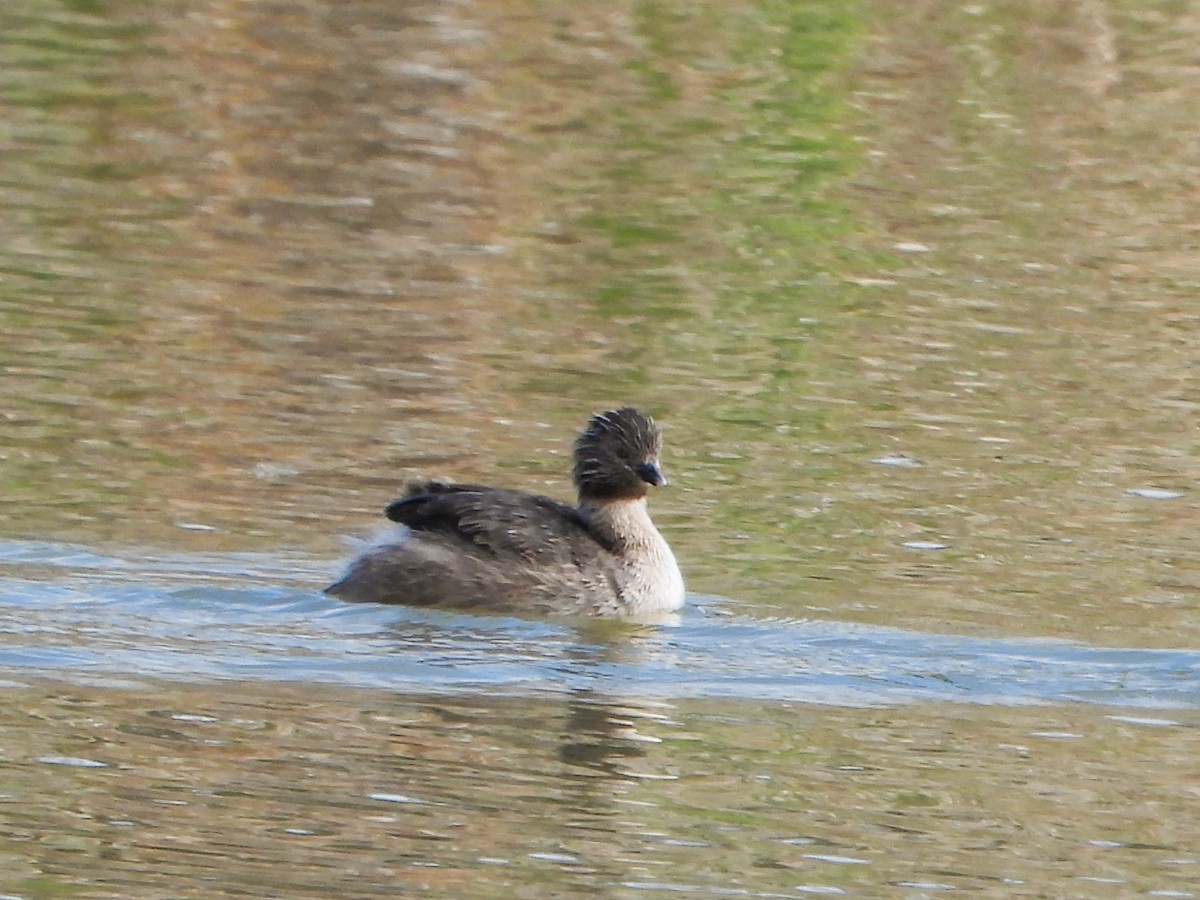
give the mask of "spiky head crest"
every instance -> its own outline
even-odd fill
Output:
[[[575,444],[573,476],[581,499],[608,500],[638,499],[646,495],[650,485],[663,485],[667,483],[658,465],[662,447],[662,431],[651,417],[633,408],[626,407],[594,415]]]

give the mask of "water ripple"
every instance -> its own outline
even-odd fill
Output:
[[[328,683],[435,693],[486,690],[505,692],[600,690],[616,695],[655,697],[727,697],[862,706],[934,701],[1018,705],[1084,702],[1147,709],[1200,707],[1200,650],[1103,648],[1065,641],[962,637],[832,621],[751,619],[729,612],[729,602],[696,595],[676,627],[626,628],[339,603],[318,591],[334,566],[325,561],[253,554],[118,557],[46,542],[0,542],[0,669],[69,678],[136,675],[192,681],[250,679]]]

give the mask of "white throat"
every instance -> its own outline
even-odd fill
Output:
[[[585,503],[580,509],[593,529],[614,544],[614,553],[625,573],[621,593],[629,612],[640,613],[675,610],[684,604],[684,584],[677,562],[669,546],[651,520],[645,499]]]

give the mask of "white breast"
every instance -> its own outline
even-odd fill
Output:
[[[623,575],[619,593],[628,613],[645,613],[676,610],[684,604],[685,591],[682,575],[672,551],[650,518],[645,500],[607,502],[587,511],[591,524],[611,536],[616,542]]]

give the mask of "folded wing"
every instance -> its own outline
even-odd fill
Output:
[[[415,533],[460,540],[475,552],[498,558],[515,556],[527,562],[542,565],[555,562],[580,563],[610,549],[600,544],[578,512],[569,505],[545,496],[475,484],[453,484],[438,482],[424,482],[409,486],[405,496],[387,507],[387,517],[410,528]]]

